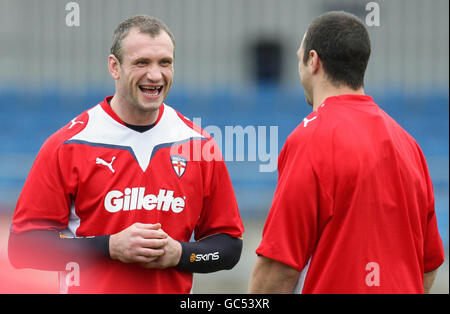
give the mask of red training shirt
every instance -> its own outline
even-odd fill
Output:
[[[318,109],[310,114],[289,136],[279,156],[279,178],[272,205],[264,228],[262,241],[256,253],[288,265],[302,272],[296,289],[304,293],[423,293],[423,274],[439,267],[444,259],[442,242],[438,232],[434,206],[433,188],[424,157],[416,141],[390,117],[376,105],[370,96],[343,95],[328,98]]]
[[[234,193],[226,166],[213,138],[171,107],[163,104],[155,126],[143,134],[128,128],[112,110],[108,103],[108,96],[103,102],[81,114],[49,138],[42,147],[29,174],[18,201],[12,224],[12,232],[20,233],[30,230],[54,230],[66,237],[88,237],[115,234],[136,222],[145,223],[161,223],[162,229],[174,239],[180,241],[189,241],[193,233],[196,240],[218,233],[224,233],[234,237],[241,237],[244,230]],[[145,269],[137,264],[127,264],[106,258],[88,269],[80,269],[79,285],[67,287],[65,276],[61,276],[62,291],[89,293],[189,293],[192,286],[192,274],[174,269]]]

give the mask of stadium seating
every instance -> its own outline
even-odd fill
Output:
[[[11,89],[0,91],[0,122],[2,126],[0,153],[0,204],[13,205],[15,202],[36,154],[47,137],[83,111],[95,105],[111,92],[101,87],[79,93],[48,89],[43,91],[25,94]],[[224,126],[267,126],[278,126],[278,153],[289,134],[312,109],[305,103],[303,92],[299,89],[286,89],[268,86],[251,86],[243,91],[220,88],[204,91],[191,92],[183,88],[173,88],[166,102],[177,109],[189,118],[201,118],[201,127],[218,126],[224,134]],[[406,95],[395,91],[381,94],[372,94],[373,98],[415,138],[422,148],[427,159],[435,188],[437,212],[441,231],[444,242],[448,244],[448,202],[449,121],[448,117],[449,99],[447,91],[432,91],[418,95]],[[235,189],[243,217],[265,217],[276,185],[277,172],[262,173],[257,170],[261,162],[244,160],[244,162],[226,161]]]

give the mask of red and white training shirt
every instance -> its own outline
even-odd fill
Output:
[[[288,138],[279,156],[279,178],[272,205],[263,232],[263,239],[256,253],[291,266],[301,272],[297,291],[305,293],[423,293],[423,274],[439,267],[444,259],[442,242],[438,232],[434,206],[433,188],[424,157],[416,141],[390,117],[376,105],[370,96],[344,95],[326,99],[323,105],[304,119]]]
[[[209,135],[169,106],[162,104],[156,125],[146,132],[140,133],[128,128],[112,110],[108,103],[111,97],[107,97],[103,102],[81,114],[49,138],[42,147],[29,174],[19,199],[13,219],[12,231],[18,233],[30,230],[55,230],[68,237],[85,237],[115,234],[136,222],[145,223],[161,223],[163,230],[176,240],[189,241],[193,233],[196,240],[218,233],[225,233],[235,237],[241,237],[244,230],[234,193],[226,166],[214,141]],[[109,259],[87,270],[81,269],[80,286],[70,288],[70,292],[123,293],[189,293],[192,285],[192,274],[171,268],[163,270],[145,269],[136,264],[126,264]]]

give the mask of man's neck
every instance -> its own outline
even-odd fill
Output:
[[[314,95],[313,106],[313,110],[316,111],[319,107],[319,106],[323,104],[325,100],[329,97],[344,95],[365,95],[364,88],[362,87],[356,90],[353,89],[347,86],[336,87],[334,86],[326,86],[325,88],[321,88],[316,91],[315,91]]]

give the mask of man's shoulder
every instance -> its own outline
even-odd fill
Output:
[[[171,119],[176,120],[175,123],[183,126],[184,127],[186,126],[201,137],[205,138],[207,140],[211,140],[213,139],[211,135],[202,128],[200,124],[195,123],[199,121],[189,119],[189,118],[184,115],[176,109],[166,104],[164,104],[164,108],[165,112]]]
[[[292,131],[288,137],[286,142],[292,145],[305,145],[315,138],[317,133],[320,132],[323,127],[323,118],[321,112],[314,111],[305,117],[304,117],[300,124]]]
[[[303,118],[296,128],[289,134],[284,145],[283,149],[292,153],[300,153],[310,155],[314,160],[318,157],[325,158],[329,155],[328,153],[335,142],[345,141],[345,136],[341,130],[342,126],[342,113],[333,109],[322,106]]]
[[[83,130],[87,125],[89,121],[89,111],[93,108],[89,108],[91,109],[86,110],[77,116],[72,119],[62,127],[51,135],[47,139],[44,143],[42,148],[48,150],[55,150],[59,148],[63,144],[75,136]]]

